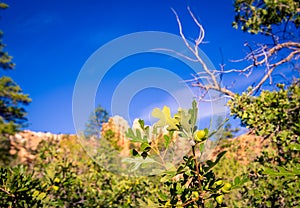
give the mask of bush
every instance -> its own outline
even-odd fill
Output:
[[[158,189],[155,183],[155,179],[139,177],[131,177],[116,175],[103,169],[99,166],[91,159],[77,142],[76,137],[63,138],[60,142],[47,143],[43,143],[40,148],[41,152],[37,158],[35,166],[36,173],[36,177],[40,178],[47,186],[47,194],[50,200],[47,206],[72,207],[137,207],[139,199],[153,196]]]
[[[0,202],[0,207],[138,207],[139,201],[148,198],[154,200],[158,187],[156,182],[157,178],[132,177],[117,175],[107,171],[100,167],[91,159],[77,142],[76,136],[68,136],[59,141],[54,140],[44,141],[39,145],[38,152],[35,159],[31,165],[34,170],[29,170],[23,166],[11,168],[0,168],[1,175],[0,192],[1,201]]]
[[[44,202],[47,200],[47,194],[43,191],[44,187],[41,185],[41,181],[38,179],[33,177],[33,172],[27,171],[26,167],[22,166],[18,166],[13,168],[0,168],[0,173],[1,177],[0,184],[0,207],[31,207],[43,207]]]
[[[127,133],[128,138],[133,142],[138,143],[137,148],[132,149],[132,154],[135,158],[129,161],[135,164],[139,169],[145,168],[150,164],[154,164],[156,169],[164,168],[164,170],[156,172],[161,176],[160,181],[166,189],[165,193],[160,190],[158,200],[154,201],[140,202],[142,207],[223,207],[227,205],[224,199],[224,195],[228,194],[232,189],[237,188],[247,180],[237,177],[230,183],[223,181],[221,177],[217,177],[213,168],[219,165],[220,160],[224,156],[226,152],[220,152],[213,161],[208,159],[201,161],[200,158],[204,152],[206,145],[212,142],[208,139],[218,131],[209,133],[207,129],[199,130],[196,125],[198,110],[196,102],[194,101],[191,109],[178,109],[178,112],[172,117],[169,108],[165,106],[162,110],[157,108],[153,110],[152,115],[160,120],[152,126],[148,126],[144,125],[144,121],[139,120],[140,128],[130,129]],[[180,154],[180,151],[176,151],[176,145],[181,144],[180,140],[186,141],[189,148],[189,153],[185,155],[179,164],[171,163],[169,156]],[[161,128],[168,129],[161,140],[161,134],[153,136]]]
[[[257,158],[255,168],[249,169],[249,175],[251,182],[250,188],[245,187],[242,193],[246,200],[246,205],[254,207],[295,207],[300,205],[300,197],[297,193],[300,187],[300,168],[299,164],[300,148],[300,93],[299,80],[287,88],[282,84],[278,84],[278,91],[271,92],[269,91],[263,91],[258,97],[248,97],[246,93],[236,97],[233,101],[229,102],[231,109],[232,115],[238,117],[242,120],[242,124],[248,127],[256,134],[271,141],[272,148],[264,150],[261,155]]]

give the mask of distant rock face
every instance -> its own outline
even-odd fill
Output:
[[[214,151],[213,154],[214,158],[219,153],[225,150],[227,151],[226,156],[228,158],[234,159],[235,161],[239,162],[239,164],[243,165],[247,165],[253,161],[257,156],[261,154],[262,150],[263,150],[270,147],[271,145],[269,140],[265,140],[261,137],[253,135],[249,134],[245,134],[240,136],[236,138],[231,139],[223,140],[223,143],[217,146]]]
[[[102,125],[102,129],[101,136],[104,137],[105,137],[106,132],[109,130],[111,130],[114,134],[113,138],[110,138],[111,141],[116,143],[117,146],[121,148],[121,154],[124,155],[129,155],[129,141],[126,136],[126,132],[130,127],[128,123],[123,117],[117,115],[110,118],[107,123],[103,123]]]
[[[17,133],[14,135],[10,137],[11,146],[10,153],[12,155],[17,155],[21,163],[24,163],[32,161],[35,157],[34,153],[37,149],[39,144],[43,141],[48,141],[52,140],[57,141],[61,140],[65,135],[63,134],[54,134],[47,132],[46,133],[42,132],[35,132],[27,130],[24,130],[24,131]]]

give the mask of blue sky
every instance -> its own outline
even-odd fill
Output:
[[[61,0],[29,0],[25,1],[13,0],[7,0],[10,8],[1,12],[0,28],[4,33],[4,43],[7,44],[6,50],[15,58],[13,60],[16,64],[16,70],[6,73],[13,78],[32,99],[32,103],[27,107],[29,123],[29,129],[36,131],[49,131],[55,133],[75,133],[72,115],[72,98],[74,86],[78,75],[86,60],[100,47],[111,40],[130,33],[146,31],[159,31],[178,34],[178,26],[171,8],[175,9],[180,17],[187,37],[191,39],[197,36],[197,30],[186,9],[188,4],[203,25],[206,32],[205,43],[201,48],[216,67],[221,61],[220,48],[222,49],[224,61],[229,65],[228,60],[242,58],[246,51],[242,44],[247,40],[254,41],[254,37],[230,27],[234,16],[232,1],[206,1],[192,0],[188,1],[180,0],[130,0],[126,1],[118,0],[105,1],[99,0]],[[160,67],[177,65],[177,71],[182,78],[191,78],[189,69],[178,70],[181,65],[174,60],[170,60],[166,57],[146,54],[123,60],[115,65],[103,80],[103,85],[109,88],[99,88],[97,95],[105,93],[105,97],[113,93],[112,86],[116,86],[128,72],[136,70],[142,67],[151,67],[153,62],[161,61]],[[150,88],[137,94],[130,106],[132,117],[141,116],[147,107],[162,104],[167,96],[163,91],[155,92]],[[238,81],[236,85],[237,90],[245,88],[245,82]],[[96,102],[108,107],[105,99],[96,97]],[[228,77],[228,84],[233,80],[243,79],[240,77]],[[128,71],[121,72],[120,69],[126,67]]]

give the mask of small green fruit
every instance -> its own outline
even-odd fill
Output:
[[[207,183],[204,188],[204,190],[209,190],[210,188],[210,187],[209,183]]]
[[[219,186],[223,184],[223,181],[221,180],[219,180],[214,183],[216,186]]]
[[[198,199],[199,197],[199,193],[197,191],[193,191],[192,194],[192,198],[194,199]]]
[[[52,186],[52,187],[54,191],[58,191],[59,189],[59,187],[57,186]]]
[[[215,199],[218,204],[222,204],[222,203],[224,199],[224,195],[220,195],[215,198]]]
[[[223,189],[221,189],[223,193],[229,193],[231,189],[231,184],[230,183],[226,183],[222,188]]]
[[[169,202],[168,200],[165,204],[165,207],[167,207],[171,206],[170,200]]]
[[[231,184],[230,183],[227,183],[223,186],[227,189],[230,190],[231,188]]]
[[[195,142],[201,142],[205,140],[206,140],[206,132],[203,130],[197,130],[194,134],[194,138]]]
[[[54,181],[54,183],[59,183],[60,181],[60,179],[59,178],[55,178]]]

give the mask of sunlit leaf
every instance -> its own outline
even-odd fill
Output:
[[[152,116],[159,119],[159,120],[155,125],[158,127],[163,127],[168,126],[168,130],[169,129],[177,130],[179,128],[177,127],[178,121],[176,119],[171,117],[171,112],[169,107],[165,106],[164,106],[162,110],[161,110],[158,108],[153,109],[152,114]]]
[[[133,167],[129,170],[133,172],[134,171],[138,170],[138,169],[141,165],[155,163],[155,160],[151,159],[153,158],[148,157],[144,159],[141,157],[137,157],[133,158],[125,158],[121,161],[124,163],[131,164],[132,166]]]

